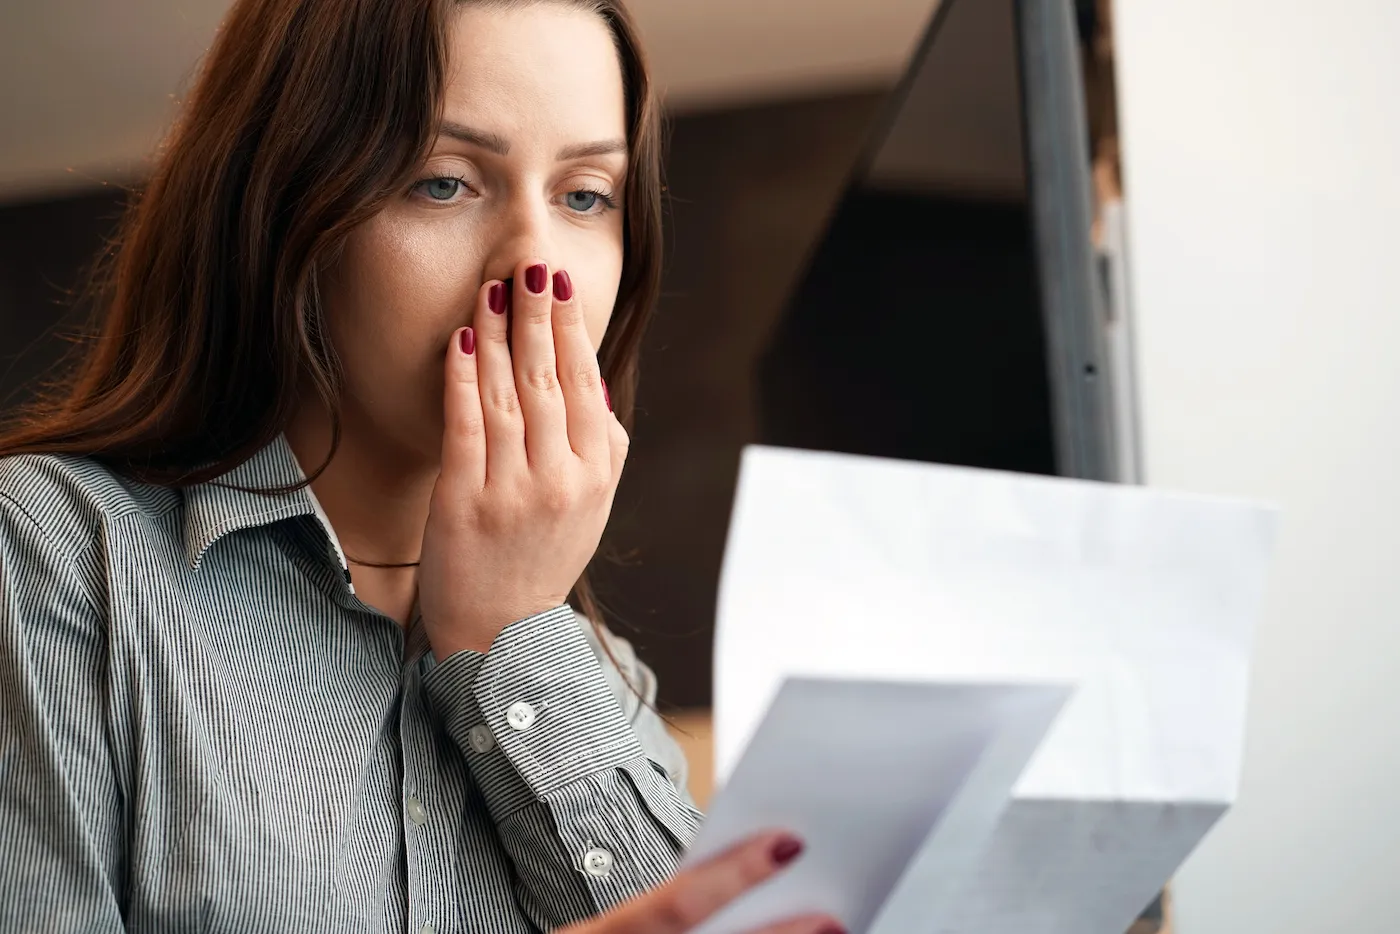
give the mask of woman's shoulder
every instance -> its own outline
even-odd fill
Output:
[[[0,524],[0,534],[11,533],[10,522],[26,521],[38,527],[51,541],[72,555],[84,550],[97,539],[104,524],[129,513],[159,511],[169,508],[179,495],[130,481],[92,458],[49,454],[20,454],[0,458]]]

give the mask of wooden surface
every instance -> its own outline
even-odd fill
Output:
[[[671,724],[671,733],[686,754],[690,767],[689,788],[697,804],[702,810],[707,808],[713,793],[713,745],[711,716],[708,710],[690,710],[666,715]],[[1169,899],[1164,899],[1165,920],[1161,922],[1142,920],[1134,924],[1126,934],[1171,934],[1170,909]]]

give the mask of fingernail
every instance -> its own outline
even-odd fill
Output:
[[[569,301],[573,294],[573,289],[570,277],[566,271],[561,270],[556,272],[553,279],[554,293],[556,300],[563,302]]]
[[[538,264],[527,268],[525,275],[525,283],[529,292],[536,295],[543,294],[547,285],[547,267],[543,264]]]
[[[795,860],[803,852],[804,844],[795,837],[785,836],[774,845],[771,854],[772,861],[778,866],[785,866]]]
[[[462,352],[467,355],[473,355],[475,346],[474,330],[468,326],[461,332],[460,341]]]
[[[506,311],[506,292],[504,283],[497,283],[492,285],[488,292],[488,306],[493,313],[502,314]]]
[[[845,928],[839,925],[831,924],[821,929],[819,934],[848,934]]]
[[[613,407],[611,402],[610,393],[605,379],[602,379],[602,386],[605,398],[609,411],[613,411]]]

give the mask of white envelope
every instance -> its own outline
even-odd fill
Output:
[[[1262,594],[1275,521],[1273,511],[1255,505],[1136,488],[831,454],[753,447],[745,451],[723,569],[716,640],[715,723],[717,781],[723,786],[786,678],[1000,685],[1073,683],[1077,689],[1026,766],[983,846],[968,846],[955,894],[931,900],[951,871],[942,858],[929,857],[937,832],[910,862],[870,930],[888,934],[1122,934],[1235,797],[1241,763],[1252,625]],[[862,780],[873,801],[882,784],[835,759],[809,782],[830,784]],[[712,806],[712,822],[749,805],[721,791]]]

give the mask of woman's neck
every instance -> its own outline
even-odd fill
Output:
[[[376,433],[373,437],[360,420],[348,415],[342,419],[341,438],[333,459],[312,483],[312,489],[325,512],[348,559],[358,593],[365,602],[405,624],[416,593],[416,568],[373,568],[366,565],[418,562],[432,493],[439,465],[414,459]],[[330,417],[320,410],[303,411],[286,430],[287,439],[304,472],[309,475],[324,462],[331,446]]]

